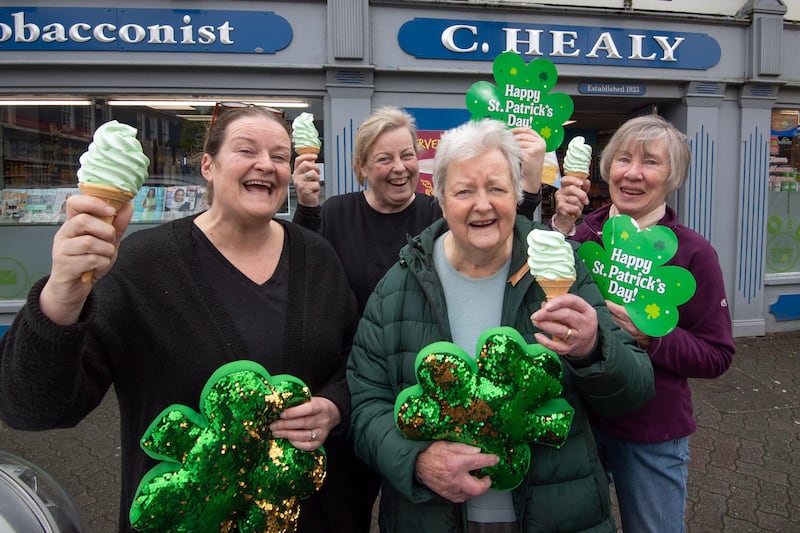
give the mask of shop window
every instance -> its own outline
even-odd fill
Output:
[[[800,195],[798,177],[800,170],[800,131],[798,127],[800,120],[800,110],[779,110],[772,113],[772,133],[770,143],[770,166],[769,170],[766,255],[766,273],[774,275],[800,272]]]
[[[0,224],[59,224],[65,219],[64,204],[69,195],[78,194],[77,175],[80,155],[86,150],[98,125],[113,119],[137,127],[144,152],[151,160],[148,179],[132,202],[134,209],[133,223],[157,223],[194,214],[207,208],[205,181],[200,172],[200,162],[205,132],[217,102],[230,99],[221,97],[200,101],[196,99],[176,100],[117,100],[98,97],[84,100],[0,100]],[[300,112],[310,109],[321,117],[321,101],[309,101],[304,99],[262,100],[237,97],[237,100],[280,108],[289,122]],[[292,187],[280,216],[290,216],[295,197]]]

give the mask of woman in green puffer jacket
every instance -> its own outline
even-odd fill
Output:
[[[615,325],[594,282],[580,260],[576,260],[576,279],[569,292],[546,303],[543,290],[531,275],[511,276],[527,263],[527,234],[534,228],[547,229],[515,214],[520,195],[519,148],[502,123],[485,120],[464,125],[442,135],[434,166],[434,188],[445,217],[414,237],[401,252],[399,262],[391,268],[370,297],[355,337],[347,372],[352,401],[352,431],[357,454],[383,477],[379,521],[382,533],[509,532],[559,531],[616,532],[611,514],[608,481],[598,457],[587,417],[587,406],[610,417],[637,409],[653,396],[653,372],[648,358],[633,339]],[[563,396],[575,410],[569,434],[560,448],[531,443],[531,464],[524,481],[510,493],[490,490],[491,479],[474,475],[475,470],[494,465],[499,458],[463,443],[409,440],[396,428],[393,409],[396,397],[402,390],[417,383],[414,363],[419,350],[435,341],[451,341],[472,354],[478,338],[485,329],[501,325],[513,327],[530,343],[538,343],[560,354],[563,370]]]

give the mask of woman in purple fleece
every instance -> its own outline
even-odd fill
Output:
[[[691,152],[684,135],[660,116],[650,115],[630,119],[617,130],[601,154],[600,175],[608,184],[612,203],[591,213],[576,228],[575,224],[588,200],[580,179],[567,176],[562,178],[561,189],[556,192],[556,209],[551,226],[579,243],[590,240],[600,243],[603,224],[609,217],[621,214],[630,215],[642,229],[658,224],[670,228],[678,238],[678,251],[668,264],[687,268],[697,280],[697,289],[692,299],[678,308],[680,318],[676,328],[666,336],[653,338],[642,333],[631,321],[624,307],[611,302],[606,302],[616,322],[636,339],[650,356],[655,376],[656,396],[639,411],[616,418],[605,418],[595,414],[591,418],[600,451],[612,476],[619,503],[623,529],[632,532],[683,532],[687,487],[689,452],[688,439],[696,428],[688,378],[717,378],[730,366],[735,349],[727,300],[717,254],[704,238],[679,222],[675,211],[665,203],[667,195],[680,188],[687,179]]]

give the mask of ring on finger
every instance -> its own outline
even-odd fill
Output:
[[[305,175],[306,180],[311,180],[312,178],[311,172],[306,172]]]
[[[316,441],[317,437],[317,433],[312,430],[311,429],[310,440],[312,441]]]
[[[567,331],[564,337],[563,338],[564,341],[567,341],[570,337],[572,334],[573,330],[569,327],[568,327]]]

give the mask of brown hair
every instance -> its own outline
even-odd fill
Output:
[[[291,140],[291,129],[288,123],[269,108],[252,105],[237,107],[226,107],[218,104],[214,117],[209,125],[203,147],[203,152],[213,158],[218,154],[226,139],[227,128],[232,122],[245,117],[261,117],[270,119],[281,125],[286,131]],[[207,192],[208,206],[213,202],[213,184],[207,183]]]

